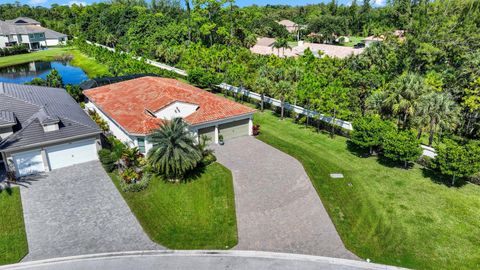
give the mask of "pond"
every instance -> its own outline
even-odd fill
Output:
[[[37,77],[45,79],[52,69],[56,69],[62,78],[64,84],[78,84],[85,80],[89,80],[86,74],[81,68],[73,66],[67,62],[53,61],[52,62],[38,61],[29,63],[21,64],[0,68],[0,82],[23,84],[28,82]]]

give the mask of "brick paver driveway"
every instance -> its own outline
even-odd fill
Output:
[[[24,261],[85,254],[119,251],[154,249],[163,248],[151,242],[141,227],[118,191],[99,163],[95,161],[53,171],[43,176],[35,177],[21,188],[21,194],[29,249],[29,253]]]
[[[233,172],[239,242],[236,249],[270,251],[296,253],[351,259],[359,259],[346,249],[324,207],[301,164],[294,158],[252,137],[244,137],[225,142],[224,146],[213,146],[218,160]]]

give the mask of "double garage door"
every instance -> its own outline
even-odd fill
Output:
[[[49,168],[53,170],[77,164],[95,160],[97,159],[96,148],[96,144],[95,140],[85,140],[75,142],[57,145],[45,148]],[[45,165],[43,161],[40,149],[31,151],[14,154],[13,159],[17,172],[17,176],[22,176],[29,175],[45,171]]]
[[[243,136],[249,135],[249,118],[240,120],[228,123],[222,124],[218,126],[219,130],[219,135],[223,136],[224,140],[227,140]],[[205,135],[211,138],[211,142],[214,142],[215,130],[215,126],[210,126],[212,127],[208,127],[200,129],[198,131],[199,136]]]

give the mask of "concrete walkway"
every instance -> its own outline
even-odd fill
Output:
[[[295,269],[310,270],[398,270],[402,268],[351,260],[323,257],[279,253],[247,251],[141,251],[139,252],[128,252],[90,255],[23,263],[5,266],[0,266],[0,270],[21,270],[61,270],[65,269],[74,270],[94,269],[111,270],[128,270],[132,269],[153,270],[167,270],[171,269],[180,270],[248,270],[252,269],[273,270],[290,270]]]
[[[23,261],[27,261],[67,256],[118,251],[158,249],[163,248],[155,244],[146,235],[124,200],[100,164],[96,161],[55,170],[44,175],[25,180],[21,185],[21,194],[29,249],[29,253]]]
[[[292,157],[252,137],[243,137],[226,142],[223,146],[213,146],[219,162],[229,168],[233,173],[239,241],[236,249],[269,251],[317,255],[331,257],[351,259],[359,259],[345,248],[332,222],[301,164]]]

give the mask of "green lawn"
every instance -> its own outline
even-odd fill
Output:
[[[28,247],[24,223],[22,206],[19,188],[13,188],[9,190],[0,190],[0,265],[15,263],[21,260],[28,252]]]
[[[269,112],[255,114],[255,122],[261,125],[261,135],[257,138],[295,157],[302,163],[329,213],[347,248],[364,259],[369,258],[374,262],[396,265],[420,269],[477,269],[480,264],[480,187],[472,184],[467,184],[459,188],[451,188],[433,181],[430,173],[417,166],[410,170],[384,165],[376,157],[362,158],[347,149],[347,139],[337,136],[333,139],[326,135],[293,123],[288,119],[281,121]],[[344,173],[345,179],[331,179],[328,174],[337,172]]]
[[[356,36],[349,36],[350,40],[350,42],[343,44],[343,46],[352,47],[356,44],[360,42],[362,42],[362,40],[366,37]]]
[[[53,61],[58,56],[65,54],[70,54],[73,56],[73,60],[71,62],[72,65],[77,66],[83,69],[87,74],[91,78],[92,78],[109,74],[108,67],[95,61],[93,58],[90,58],[72,47],[58,47],[54,48],[50,48],[46,50],[38,51],[30,53],[10,56],[0,57],[0,68],[2,67],[25,63],[33,61]]]
[[[153,179],[146,190],[136,193],[125,193],[120,191],[143,228],[153,241],[172,249],[226,249],[237,245],[237,231],[232,176],[230,171],[217,162],[206,167],[204,172],[198,178],[186,183],[177,184],[167,183],[159,179]],[[117,175],[110,175],[119,189],[119,179]]]

